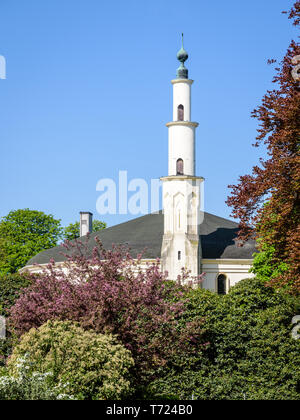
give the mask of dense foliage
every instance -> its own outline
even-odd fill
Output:
[[[98,333],[110,333],[118,336],[119,340],[131,351],[135,361],[135,375],[138,383],[143,384],[151,377],[156,377],[160,369],[167,364],[177,363],[178,358],[184,358],[206,347],[202,339],[203,318],[196,316],[190,321],[182,322],[184,307],[184,288],[176,284],[166,282],[165,276],[160,272],[159,264],[151,264],[144,273],[138,267],[139,262],[134,260],[121,248],[116,248],[111,251],[104,251],[99,241],[94,251],[92,261],[85,258],[85,248],[80,242],[68,245],[74,249],[73,256],[68,258],[68,271],[50,264],[41,276],[35,279],[32,284],[18,300],[11,311],[11,322],[19,335],[40,326],[49,320],[64,320],[77,321],[86,330],[92,330]]]
[[[67,227],[64,228],[64,239],[69,241],[80,238],[80,222],[70,223]],[[98,220],[93,220],[92,224],[93,230],[93,232],[97,232],[102,230],[106,228],[107,227],[106,223]]]
[[[269,283],[270,279],[278,278],[283,275],[289,268],[288,264],[284,261],[278,261],[275,265],[273,260],[275,249],[274,245],[271,245],[261,241],[260,252],[255,255],[253,262],[253,266],[250,271],[254,273],[258,279],[264,280],[265,283]],[[258,243],[260,242],[258,238]]]
[[[11,308],[19,297],[23,290],[31,284],[32,280],[30,276],[26,275],[14,274],[9,275],[4,275],[0,276],[0,316],[7,317]],[[5,360],[11,352],[12,347],[14,339],[13,332],[10,330],[9,323],[7,323],[6,330],[6,340],[0,340],[0,366],[4,364]]]
[[[4,275],[0,276],[0,315],[4,316],[8,316],[10,308],[14,305],[15,302],[19,297],[23,289],[24,289],[30,285],[32,280],[31,277],[25,274],[19,275],[21,274],[12,274],[8,275]]]
[[[8,362],[8,370],[13,376],[18,370],[19,359],[27,355],[29,363],[29,374],[37,371],[43,373],[50,372],[53,376],[53,381],[56,386],[63,384],[67,393],[82,399],[119,399],[129,394],[130,390],[129,369],[133,366],[134,362],[129,351],[119,344],[113,336],[98,334],[92,331],[85,331],[77,325],[69,321],[49,321],[38,329],[32,329],[22,336],[20,343],[15,347],[13,353]]]
[[[26,355],[15,362],[15,374],[10,376],[6,370],[0,371],[0,400],[69,400],[74,400],[73,396],[66,394],[64,385],[60,384],[53,386],[53,374],[49,372],[43,373],[30,371],[31,365],[28,359],[27,355]]]
[[[295,293],[300,293],[300,170],[299,140],[300,136],[300,92],[299,79],[292,76],[295,65],[294,58],[300,56],[300,44],[292,41],[273,81],[277,85],[275,89],[266,93],[261,104],[253,113],[253,117],[259,120],[260,125],[255,147],[261,143],[265,144],[268,154],[268,160],[260,160],[260,166],[255,166],[251,175],[241,176],[237,185],[231,185],[232,193],[227,202],[233,209],[233,216],[239,218],[241,222],[240,239],[245,240],[253,233],[249,227],[254,227],[260,240],[261,251],[266,252],[264,256],[267,266],[275,268],[269,279],[269,283],[276,286],[284,287]],[[299,27],[300,3],[298,0],[289,14],[289,18],[294,20],[295,25]],[[286,264],[286,269],[283,271],[277,267],[282,263]]]
[[[210,344],[206,352],[199,353],[197,362],[190,366],[182,366],[182,371],[166,370],[164,376],[148,385],[148,395],[156,397],[166,395],[174,398],[217,399],[266,399],[270,400],[285,399],[300,399],[300,340],[296,340],[291,337],[292,319],[295,315],[300,313],[300,303],[297,299],[264,286],[264,282],[256,279],[249,279],[241,282],[232,288],[229,294],[225,296],[220,296],[205,290],[196,290],[189,293],[186,315],[192,320],[195,315],[206,316],[206,337]]]
[[[54,247],[61,237],[62,231],[59,220],[54,219],[53,215],[47,215],[42,212],[26,209],[20,209],[22,210],[12,211],[0,221],[0,274],[9,274],[17,272],[21,268],[25,266],[29,259],[39,253],[40,251]]]

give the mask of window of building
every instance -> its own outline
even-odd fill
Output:
[[[178,260],[181,260],[181,251],[178,251]]]
[[[177,118],[178,121],[184,121],[184,106],[180,104],[178,107],[178,111]]]
[[[220,274],[217,279],[217,290],[219,295],[225,295],[226,293],[226,283],[227,279],[225,275],[224,274]]]
[[[183,161],[181,158],[177,160],[176,165],[176,174],[179,175],[183,175],[184,173],[184,166]]]

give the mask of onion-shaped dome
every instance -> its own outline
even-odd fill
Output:
[[[184,63],[188,58],[188,54],[183,47],[183,45],[180,50],[179,50],[177,54],[177,58],[180,62]]]
[[[177,54],[177,58],[181,63],[180,67],[177,70],[177,78],[182,79],[188,79],[188,70],[185,66],[184,64],[185,62],[188,58],[188,54],[185,50],[183,44],[183,33],[182,36],[182,46],[180,50],[179,50]]]

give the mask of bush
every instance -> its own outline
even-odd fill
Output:
[[[12,274],[4,275],[0,276],[0,315],[5,316],[9,316],[9,309],[13,306],[15,302],[19,297],[23,290],[30,285],[32,280],[28,275]]]
[[[18,360],[16,364],[16,369],[15,376],[10,376],[4,369],[0,374],[0,400],[72,400],[75,398],[65,393],[64,389],[65,387],[60,384],[56,386],[52,386],[53,376],[51,373],[42,374],[37,372],[29,373],[30,365],[26,356]]]
[[[190,291],[186,314],[192,318],[196,315],[206,316],[206,332],[205,337],[210,344],[205,352],[198,353],[198,364],[195,360],[193,370],[189,366],[183,367],[181,372],[169,370],[160,379],[149,384],[147,392],[155,398],[164,394],[184,399],[193,397],[199,399],[296,399],[300,399],[300,342],[291,338],[291,321],[293,316],[300,313],[299,300],[283,293],[264,286],[264,282],[256,279],[250,279],[239,282],[226,296],[220,296],[205,290]]]
[[[88,399],[119,399],[129,394],[131,390],[129,376],[129,370],[134,363],[129,351],[119,344],[112,335],[102,335],[89,331],[85,331],[77,325],[68,321],[49,321],[38,329],[32,329],[23,336],[19,344],[15,347],[12,355],[7,364],[10,375],[16,375],[18,368],[18,360],[27,354],[30,365],[29,373],[36,371],[43,373],[50,372],[53,376],[53,381],[56,385],[61,384],[65,385],[66,392],[79,398]]]
[[[21,294],[24,288],[28,287],[32,281],[30,277],[26,275],[12,274],[10,275],[4,275],[0,276],[0,316],[8,317],[10,309],[14,304]],[[4,364],[7,357],[11,354],[14,338],[8,322],[7,323],[6,340],[0,340],[0,366]]]

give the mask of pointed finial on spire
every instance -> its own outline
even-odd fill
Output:
[[[181,63],[180,67],[177,70],[177,78],[182,79],[188,79],[188,70],[184,65],[185,62],[188,58],[188,54],[185,50],[183,44],[183,38],[184,36],[182,32],[182,46],[180,50],[179,50],[177,54],[177,58]]]

